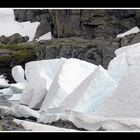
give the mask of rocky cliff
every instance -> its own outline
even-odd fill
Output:
[[[40,26],[47,28],[45,30],[46,32],[51,31],[54,37],[57,38],[73,37],[73,36],[77,37],[92,38],[99,37],[101,36],[108,39],[108,38],[112,38],[116,36],[118,34],[122,32],[124,32],[130,29],[135,26],[136,26],[140,27],[140,10],[128,10],[108,9],[92,9],[88,10],[84,9],[76,9],[78,10],[70,9],[58,10],[48,9],[40,10],[24,9],[20,10],[15,9],[14,12],[15,16],[15,20],[20,21],[18,22],[29,21],[33,22],[37,21],[41,21]]]

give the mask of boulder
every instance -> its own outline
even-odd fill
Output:
[[[8,45],[9,44],[16,44],[24,42],[29,40],[29,37],[25,37],[25,38],[20,35],[19,33],[16,33],[8,37],[9,39]]]
[[[36,39],[47,33],[51,31],[51,27],[47,20],[42,20],[36,30],[36,32],[34,38],[35,39]]]
[[[9,40],[9,38],[3,35],[4,36],[0,36],[0,43],[4,44],[8,44]]]

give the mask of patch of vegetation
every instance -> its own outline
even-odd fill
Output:
[[[2,63],[6,63],[10,62],[10,61],[12,58],[12,56],[8,56],[10,55],[6,56],[0,56],[0,62]]]
[[[25,62],[30,61],[35,59],[35,54],[33,50],[28,51],[30,50],[19,50],[21,51],[16,51],[12,53],[12,58],[15,63],[16,61],[16,64],[19,64]]]
[[[23,44],[9,45],[0,45],[0,49],[5,49],[17,51],[18,50],[33,50],[35,46],[35,44],[21,43]]]

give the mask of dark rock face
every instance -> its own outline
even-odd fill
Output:
[[[40,41],[37,46],[36,49],[36,53],[37,59],[41,60],[42,59],[52,59],[64,57],[65,58],[77,58],[97,65],[101,65],[107,68],[109,61],[114,57],[115,57],[114,51],[115,49],[107,46],[110,44],[99,42],[97,44],[95,40],[88,40],[80,38],[66,38],[64,39],[56,39],[49,41]]]
[[[30,9],[26,9],[18,10],[20,9],[16,9],[14,10],[15,20],[19,22],[29,21],[33,22],[37,21],[41,22],[39,21],[46,19],[47,20],[51,20],[48,18],[50,18],[48,14],[49,11],[47,9],[45,10],[46,9],[42,10],[36,9],[37,10]]]
[[[37,28],[34,38],[35,39],[36,39],[45,34],[51,30],[51,27],[48,21],[46,20],[41,20],[41,21],[38,27]]]
[[[140,27],[140,10],[121,10],[115,9],[111,10],[107,9],[92,9],[88,10],[76,9],[78,10],[70,9],[60,10],[46,9],[40,10],[26,9],[18,10],[20,9],[14,10],[15,18],[16,20],[20,22],[25,21],[29,21],[33,22],[36,21],[47,20],[46,25],[49,29],[45,32],[49,31],[50,30],[55,38],[60,38],[71,37],[75,36],[76,37],[92,38],[103,36],[106,38],[112,37],[114,38],[118,34],[126,31],[130,29],[135,26],[136,26]],[[49,28],[48,26],[49,23]]]
[[[34,50],[34,44],[30,44],[26,43],[25,44],[21,44],[7,45],[0,45],[0,75],[3,74],[6,76],[9,81],[10,82],[14,82],[13,77],[12,79],[11,71],[12,67],[16,65],[22,65],[24,68],[25,64],[26,63],[30,61],[35,60],[36,60],[36,56]]]

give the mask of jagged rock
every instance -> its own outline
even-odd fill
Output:
[[[45,34],[51,31],[51,27],[49,22],[46,20],[42,20],[36,30],[36,32],[34,38],[35,39],[36,39]]]
[[[140,10],[139,9],[133,10],[135,9],[131,10],[107,9],[92,9],[88,10],[78,9],[66,9],[62,10],[44,9],[41,10],[37,9],[38,10],[32,9],[16,9],[14,10],[15,18],[18,22],[29,21],[33,22],[36,21],[40,21],[44,19],[48,21],[51,26],[51,31],[53,36],[57,38],[64,37],[78,36],[76,37],[82,36],[88,38],[93,38],[101,36],[105,36],[107,38],[110,36],[114,37],[118,34],[126,31],[131,29],[131,28],[136,26],[140,26],[139,20],[140,20],[139,16]]]
[[[81,38],[67,38],[63,39],[55,39],[48,41],[39,41],[37,46],[36,49],[36,53],[37,59],[41,60],[42,59],[51,59],[64,57],[67,58],[78,58],[97,65],[101,65],[106,68],[107,68],[108,64],[111,59],[115,57],[115,53],[113,52],[117,49],[116,48],[108,47],[106,46],[109,46],[108,42],[104,43],[99,39],[93,40],[88,40]]]
[[[24,42],[29,40],[29,37],[26,36],[25,38],[20,35],[21,34],[16,33],[8,37],[9,39],[8,45],[9,44],[16,44]]]
[[[5,44],[7,44],[9,41],[9,39],[5,36],[4,35],[0,37],[0,43]]]

